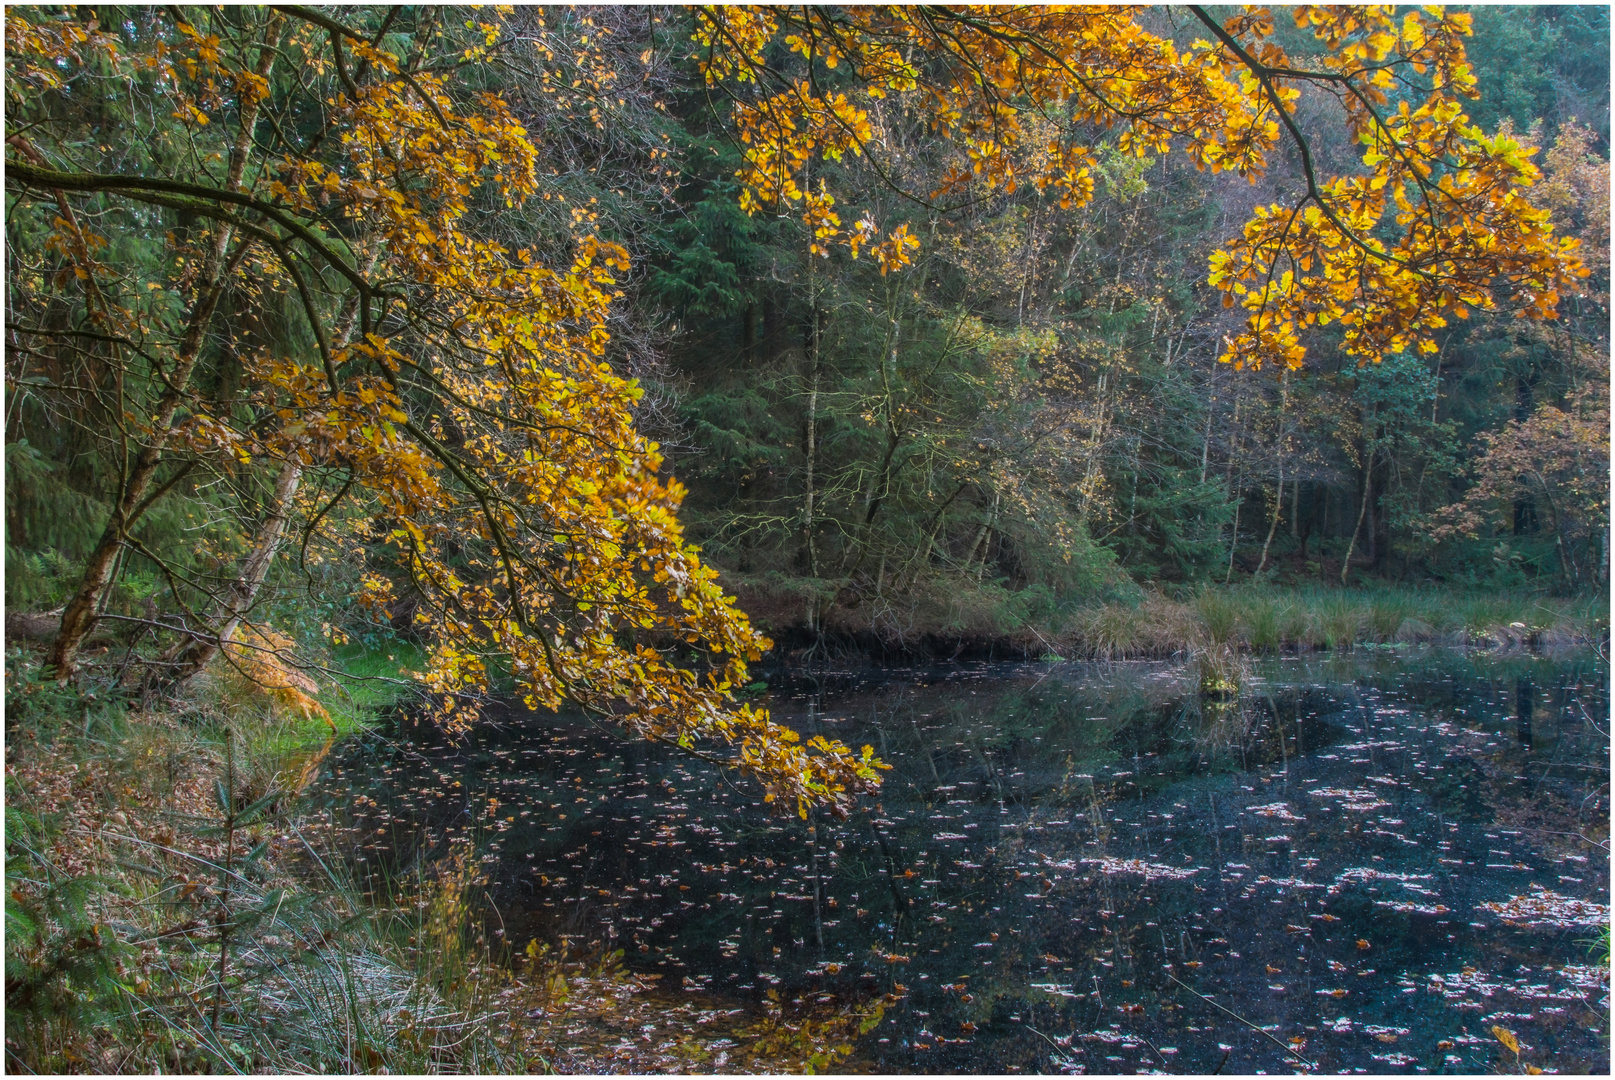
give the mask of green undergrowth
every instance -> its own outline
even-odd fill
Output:
[[[270,704],[234,692],[227,678],[203,679],[182,699],[147,705],[39,681],[37,659],[15,648],[6,657],[6,1065],[9,1072],[525,1072],[530,1062],[498,1019],[510,981],[484,941],[474,911],[475,863],[462,858],[406,867],[387,896],[367,900],[299,797],[337,737],[395,702],[398,684],[377,682],[330,694],[331,723],[316,716],[278,714]],[[357,667],[396,676],[399,662],[353,656]]]
[[[345,734],[360,728],[405,700],[412,689],[409,673],[423,669],[426,662],[425,652],[418,646],[407,642],[395,641],[375,647],[348,646],[334,651],[333,661],[344,673],[340,685],[321,695],[321,701],[339,732]]]

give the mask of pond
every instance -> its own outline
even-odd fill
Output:
[[[483,853],[499,929],[518,950],[532,938],[585,950],[624,949],[631,969],[661,977],[660,992],[745,1009],[766,998],[830,1002],[901,993],[842,1069],[910,1073],[1480,1072],[1500,1067],[1605,1073],[1609,1064],[1607,973],[1587,946],[1608,922],[1609,666],[1594,653],[1541,656],[1420,648],[1257,660],[1237,702],[1202,700],[1182,665],[1054,663],[772,673],[765,699],[778,721],[875,749],[892,766],[879,797],[846,821],[781,819],[766,812],[754,787],[649,744],[630,744],[578,717],[511,714],[454,745],[415,727],[361,740],[336,761],[324,789],[334,805],[352,808],[352,859],[389,866],[473,837]],[[1492,1031],[1513,1033],[1518,1059]]]

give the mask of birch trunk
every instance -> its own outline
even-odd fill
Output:
[[[58,682],[65,682],[75,673],[80,646],[93,627],[103,597],[112,582],[117,561],[131,530],[153,500],[146,499],[174,431],[174,419],[183,402],[224,287],[234,229],[228,222],[220,223],[206,254],[191,312],[186,322],[164,390],[155,409],[148,441],[140,448],[125,477],[101,537],[90,556],[79,589],[65,607],[61,625],[46,664]],[[233,143],[224,188],[232,193],[240,190],[260,104],[257,97],[243,96],[240,128]],[[279,34],[278,17],[260,51],[257,72],[266,81],[274,64]],[[247,250],[244,245],[236,254],[237,259]]]
[[[233,636],[243,618],[256,602],[286,528],[303,473],[303,464],[290,458],[281,469],[264,519],[251,552],[243,563],[239,577],[227,587],[216,604],[208,623],[218,629],[213,636],[194,636],[176,646],[163,660],[171,668],[173,681],[183,682],[201,671]]]
[[[252,549],[241,565],[240,573],[217,601],[207,623],[216,629],[212,636],[193,635],[174,646],[160,661],[159,671],[166,667],[171,674],[159,677],[176,682],[184,682],[200,672],[233,637],[242,620],[255,604],[288,525],[305,467],[294,448],[282,465]],[[350,345],[357,329],[359,312],[357,297],[350,297],[338,317],[337,348],[345,348]],[[364,270],[367,274],[374,269],[379,256],[372,256]]]
[[[1342,564],[1341,579],[1342,587],[1346,584],[1350,561],[1354,553],[1357,538],[1361,530],[1367,511],[1372,492],[1372,480],[1373,452],[1371,451],[1364,471],[1362,500],[1358,517]]]

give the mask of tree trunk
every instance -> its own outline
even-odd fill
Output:
[[[1370,453],[1363,479],[1363,493],[1358,517],[1342,564],[1341,579],[1342,587],[1346,584],[1350,561],[1355,549],[1356,540],[1361,530],[1368,506],[1372,488],[1371,474],[1373,463],[1373,452]]]
[[[780,349],[781,325],[782,317],[778,303],[772,291],[765,291],[762,301],[761,322],[761,337],[758,362],[771,362],[776,359]]]
[[[1374,491],[1372,468],[1365,475],[1364,481],[1365,485],[1366,526],[1365,537],[1368,561],[1372,565],[1377,564],[1378,556],[1378,516],[1373,495]]]
[[[223,282],[232,261],[228,253],[234,230],[229,223],[220,223],[207,254],[194,302],[154,415],[150,440],[140,448],[124,480],[100,540],[88,560],[79,589],[65,607],[60,628],[46,664],[60,683],[74,675],[79,648],[93,627],[103,595],[112,581],[117,557],[135,524],[152,503],[146,497],[174,430],[174,419],[185,397],[214,313],[224,291]],[[233,192],[240,189],[260,102],[255,96],[243,96],[240,128],[232,148],[224,189]],[[256,72],[266,80],[273,66],[279,34],[278,16],[260,53]],[[244,245],[235,252],[238,260],[249,245]]]
[[[1298,537],[1300,557],[1304,565],[1310,555],[1308,549],[1311,534],[1314,530],[1314,525],[1317,515],[1317,496],[1316,483],[1311,486],[1308,514],[1304,522],[1299,520],[1298,505],[1299,478],[1294,482],[1297,493],[1294,512],[1296,520],[1292,522],[1292,526],[1299,525]]]
[[[1264,571],[1268,558],[1270,546],[1278,525],[1281,515],[1284,482],[1283,477],[1283,461],[1281,457],[1279,468],[1279,474],[1274,493],[1269,528],[1265,539],[1257,572],[1258,576]]]
[[[1545,483],[1538,477],[1539,486],[1543,489],[1544,500],[1548,507],[1550,523],[1554,533],[1555,545],[1561,567],[1567,586],[1572,587],[1579,585],[1579,573],[1574,561],[1573,556],[1565,542],[1563,523],[1557,505]]]
[[[1320,558],[1324,557],[1326,542],[1328,536],[1329,514],[1332,490],[1331,486],[1325,485],[1323,489],[1323,496],[1321,504],[1321,517],[1322,521],[1319,531],[1320,539],[1319,550]]]
[[[811,311],[805,346],[807,357],[809,392],[805,445],[806,467],[806,485],[803,516],[803,548],[809,576],[818,577],[817,558],[813,534],[815,519],[815,478],[817,435],[817,419],[820,373],[819,354],[819,312],[815,295]]]
[[[978,582],[983,579],[991,547],[991,533],[1000,505],[1001,493],[995,491],[993,504],[986,521],[980,528],[976,541],[966,562],[966,573],[976,560],[978,548],[980,552],[980,564],[976,574]]]
[[[1207,404],[1207,414],[1202,441],[1202,452],[1200,466],[1199,482],[1202,486],[1206,483],[1209,463],[1209,444],[1215,404],[1215,394],[1213,391]],[[1214,392],[1214,371],[1212,386]]]
[[[837,566],[837,576],[846,578],[849,585],[856,578],[867,560],[873,540],[875,519],[890,492],[896,452],[901,443],[902,433],[898,426],[893,399],[897,375],[900,323],[894,318],[890,322],[889,346],[882,368],[882,403],[887,439],[880,465],[871,475],[869,490],[864,498],[865,516],[855,538],[847,542]],[[846,570],[850,562],[852,570]]]
[[[208,620],[208,625],[216,628],[212,636],[194,635],[176,644],[160,661],[159,674],[166,668],[170,674],[158,677],[173,682],[184,682],[200,672],[232,638],[244,616],[255,604],[289,522],[305,467],[293,446],[290,456],[283,462],[252,549],[242,564],[237,578],[224,590]],[[337,349],[350,346],[358,326],[359,308],[357,296],[350,296],[338,316]],[[373,270],[380,256],[372,255],[365,268],[366,275]]]
[[[1225,576],[1225,585],[1231,581],[1231,577],[1237,545],[1240,514],[1242,507],[1242,500],[1237,489],[1234,497],[1235,507],[1235,513],[1232,525],[1232,532],[1227,570]]]
[[[1382,571],[1391,553],[1390,515],[1383,503],[1394,474],[1392,458],[1388,457],[1380,462],[1379,469],[1386,473],[1386,483],[1375,485],[1373,500],[1370,507],[1370,520],[1373,526],[1373,542],[1370,547],[1371,564],[1378,570]]]
[[[1257,572],[1258,576],[1264,571],[1268,558],[1270,546],[1282,513],[1284,486],[1284,443],[1285,439],[1284,422],[1287,412],[1288,385],[1286,372],[1283,377],[1283,388],[1279,418],[1279,429],[1275,445],[1278,452],[1278,474],[1271,505],[1269,526],[1263,546]],[[1292,536],[1294,532],[1293,513],[1292,515]]]
[[[259,530],[254,547],[243,564],[238,579],[227,586],[216,605],[208,622],[219,629],[214,636],[196,636],[176,646],[163,660],[170,665],[174,682],[182,682],[200,672],[232,637],[243,618],[253,605],[270,568],[286,527],[303,473],[302,463],[292,458],[284,464],[277,478],[264,521]]]

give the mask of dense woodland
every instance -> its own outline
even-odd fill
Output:
[[[1101,638],[1095,612],[1159,621],[1228,587],[1246,597],[1304,588],[1293,630],[1216,632],[1215,645],[1333,644],[1430,632],[1437,615],[1400,609],[1336,632],[1309,614],[1330,596],[1395,589],[1520,595],[1558,604],[1607,592],[1609,559],[1609,10],[1598,6],[1497,6],[1437,14],[1168,8],[1107,12],[610,8],[40,8],[6,11],[5,585],[8,712],[73,726],[135,706],[227,725],[247,706],[333,731],[402,696],[452,732],[473,723],[491,697],[583,707],[632,735],[723,757],[783,809],[844,814],[880,783],[873,751],[793,734],[735,698],[755,662],[822,650],[1189,655],[1207,625]],[[26,1005],[100,954],[46,890],[16,909],[38,946],[7,958],[7,1005]],[[319,767],[282,740],[252,797],[281,796]],[[230,836],[271,803],[218,797]],[[7,1058],[66,1068],[69,1037]],[[214,992],[211,1036],[186,1036],[217,1067],[222,988]],[[218,930],[216,986],[223,988],[228,931]],[[1454,617],[1460,640],[1489,628]],[[1608,634],[1596,612],[1575,631]]]
[[[1207,259],[1261,203],[1293,201],[1305,191],[1297,143],[1281,141],[1263,178],[1211,173],[1177,153],[1126,153],[1100,131],[1086,206],[1029,183],[947,199],[916,196],[943,159],[919,116],[887,120],[883,161],[850,156],[813,165],[842,219],[903,226],[922,243],[900,269],[829,244],[818,253],[797,214],[743,208],[727,89],[706,85],[695,66],[689,14],[648,8],[515,13],[475,77],[531,135],[540,184],[518,209],[476,205],[478,237],[558,255],[580,230],[620,246],[627,260],[603,324],[608,362],[644,389],[633,422],[662,448],[661,472],[689,488],[680,519],[706,558],[773,629],[864,628],[889,638],[948,627],[990,633],[1128,588],[1253,580],[1336,583],[1370,580],[1573,590],[1602,583],[1607,562],[1607,39],[1598,8],[1479,8],[1470,56],[1479,85],[1473,120],[1533,147],[1544,178],[1535,195],[1593,272],[1550,323],[1523,322],[1508,308],[1453,319],[1430,354],[1397,353],[1365,364],[1320,325],[1299,370],[1235,370],[1223,344],[1244,318],[1206,284]],[[13,311],[7,438],[8,608],[60,607],[99,534],[122,451],[102,418],[110,404],[18,336],[34,314],[25,284],[68,257],[49,239],[57,204],[13,186],[9,230]],[[131,616],[174,592],[205,590],[250,538],[276,480],[244,452],[234,468],[177,464],[122,551],[109,597]],[[205,161],[212,132],[121,100],[45,93],[12,72],[14,127],[42,154],[46,135],[83,170],[180,170]],[[218,417],[255,406],[248,353],[302,331],[286,303],[232,289],[192,383]],[[190,229],[180,208],[168,228],[110,217],[105,260],[132,290]],[[1356,155],[1329,95],[1309,86],[1294,110],[1320,171],[1351,172]],[[317,516],[348,478],[340,466],[319,466],[287,526],[304,541],[365,506],[346,501]],[[264,571],[286,595],[316,584],[325,622],[354,621],[345,594],[359,566],[350,559],[315,576]],[[1142,17],[1148,28],[1186,44],[1205,31],[1185,10],[1159,9]],[[1311,35],[1280,20],[1273,40],[1304,55]],[[407,633],[413,601],[400,595],[383,620]],[[132,12],[122,31],[138,51],[145,17]],[[107,136],[152,122],[145,139]],[[315,608],[296,600],[306,634]]]
[[[1454,321],[1431,356],[1395,355],[1371,365],[1341,354],[1328,331],[1316,333],[1301,371],[1234,371],[1223,344],[1243,313],[1226,312],[1204,280],[1208,256],[1259,202],[1295,200],[1303,183],[1294,149],[1259,183],[1205,173],[1174,154],[1135,156],[1102,147],[1094,201],[1076,211],[1033,189],[976,200],[951,212],[918,208],[849,162],[846,188],[866,195],[851,213],[906,221],[925,244],[913,266],[885,275],[867,260],[806,258],[798,224],[746,215],[735,205],[733,146],[703,93],[674,100],[681,160],[666,224],[646,242],[648,269],[638,304],[659,337],[657,429],[677,475],[692,488],[685,515],[693,536],[735,580],[804,596],[803,621],[861,622],[892,634],[952,620],[968,625],[1001,604],[1004,624],[1129,583],[1389,580],[1574,589],[1604,581],[1607,354],[1607,86],[1602,64],[1598,32],[1573,29],[1590,9],[1478,11],[1477,42],[1474,55],[1483,95],[1474,112],[1486,127],[1512,127],[1538,148],[1562,227],[1583,239],[1595,276],[1555,323],[1538,328],[1503,314]],[[1353,154],[1319,94],[1299,106],[1320,163],[1346,170]],[[1180,13],[1154,12],[1160,31],[1191,37],[1199,28]],[[922,170],[925,140],[912,131],[898,161]],[[1549,38],[1562,43],[1526,66],[1515,48]],[[1528,66],[1541,83],[1527,90],[1518,74]]]

